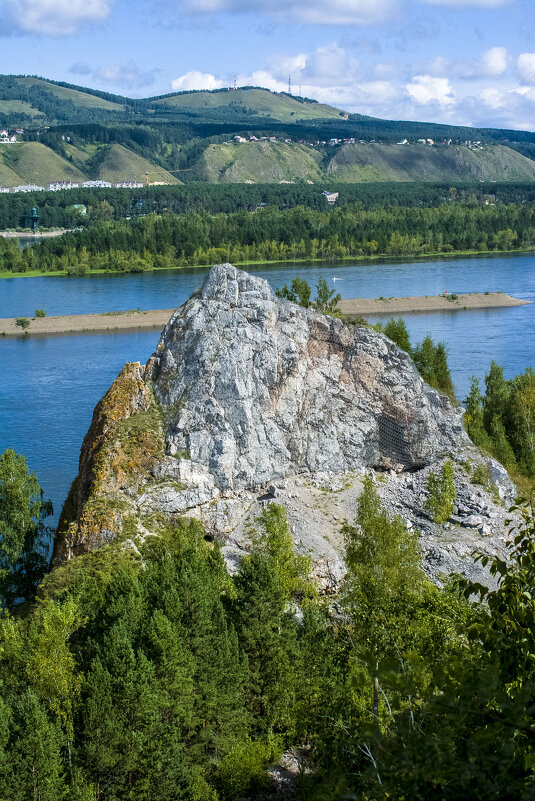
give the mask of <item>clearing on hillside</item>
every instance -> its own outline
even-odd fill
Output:
[[[237,109],[242,108],[247,112],[252,112],[260,116],[269,117],[287,122],[295,122],[301,119],[325,119],[334,118],[341,119],[343,112],[331,106],[318,103],[301,102],[287,95],[276,94],[266,89],[238,89],[218,92],[203,91],[172,95],[153,101],[154,106],[160,105],[179,106],[184,108],[201,109],[228,107]]]
[[[196,166],[196,172],[200,180],[204,180],[215,183],[242,183],[246,182],[263,183],[273,183],[303,179],[315,181],[321,179],[320,157],[314,149],[300,144],[260,142],[249,142],[251,143],[211,145],[204,151]]]
[[[0,145],[0,155],[4,158],[2,159],[20,178],[19,183],[34,183],[45,186],[48,182],[66,180],[77,181],[84,180],[84,175],[74,166],[44,145],[38,142],[26,142],[21,144]]]
[[[104,149],[104,156],[98,167],[96,177],[100,179],[113,182],[118,181],[130,181],[135,180],[145,182],[148,172],[148,183],[162,182],[168,184],[177,184],[182,183],[175,176],[135,153],[131,150],[119,144],[114,144]]]
[[[355,183],[366,182],[405,181],[439,182],[450,181],[516,181],[535,180],[535,162],[508,147],[497,145],[486,146],[480,150],[473,150],[465,146],[437,147],[422,145],[346,144],[331,159],[326,172],[338,181]]]

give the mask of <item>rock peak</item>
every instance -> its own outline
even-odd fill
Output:
[[[201,295],[204,301],[214,300],[226,303],[232,307],[247,306],[253,301],[266,301],[273,297],[269,284],[266,280],[236,269],[233,265],[226,263],[213,266],[210,271],[201,290]]]
[[[460,416],[448,399],[425,385],[408,356],[384,336],[365,326],[345,325],[341,321],[273,297],[268,282],[225,264],[213,266],[201,291],[174,314],[162,335],[155,358],[154,386],[167,420],[166,442],[168,454],[187,453],[193,464],[207,472],[220,490],[237,490],[251,487],[295,473],[340,472],[366,466],[395,465],[410,469],[429,463],[465,438]]]

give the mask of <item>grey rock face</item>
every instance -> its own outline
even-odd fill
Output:
[[[351,326],[274,297],[267,282],[225,264],[214,266],[201,290],[173,315],[162,335],[153,363],[153,381],[167,420],[166,444],[169,455],[187,453],[195,469],[208,472],[220,491],[238,491],[281,479],[288,474],[327,472],[339,473],[366,465],[417,468],[426,465],[466,441],[460,415],[448,400],[424,384],[408,356],[382,335],[363,326]]]
[[[344,577],[342,521],[354,519],[365,473],[373,478],[388,514],[401,516],[408,528],[418,533],[425,570],[437,581],[452,570],[486,581],[481,564],[475,565],[470,555],[475,550],[504,555],[505,507],[515,492],[507,473],[491,459],[488,464],[467,437],[462,426],[462,411],[423,382],[409,357],[384,336],[367,327],[349,325],[272,296],[268,283],[226,264],[213,267],[202,289],[174,313],[144,371],[139,364],[127,366],[104,398],[83,447],[78,485],[96,504],[79,504],[73,520],[67,520],[59,538],[56,563],[119,536],[126,515],[136,520],[140,539],[156,533],[158,521],[186,515],[201,520],[208,535],[220,539],[229,570],[234,571],[251,545],[251,534],[265,505],[274,502],[285,507],[296,550],[311,557],[314,578],[325,592],[334,592]],[[427,476],[451,456],[455,462],[456,508],[444,527],[434,524],[424,506]],[[137,451],[126,456],[125,425],[138,415],[150,414],[152,409],[159,422],[133,427]],[[494,486],[493,493],[473,484],[466,465],[487,464]],[[152,407],[156,396],[164,416]],[[98,475],[91,467],[98,461]]]

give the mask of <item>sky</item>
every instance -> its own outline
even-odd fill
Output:
[[[535,130],[535,0],[0,0],[0,72],[6,74],[31,74],[135,97],[165,94],[175,90],[220,88],[234,84],[263,86],[276,91],[287,91],[290,75],[292,91],[347,110],[390,119],[407,119]]]

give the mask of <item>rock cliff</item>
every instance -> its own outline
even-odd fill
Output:
[[[130,542],[154,532],[162,521],[177,515],[199,516],[210,535],[225,541],[224,551],[231,564],[248,546],[246,531],[262,504],[275,497],[287,506],[297,546],[313,555],[321,582],[335,584],[343,572],[339,531],[341,519],[353,517],[363,471],[387,471],[389,483],[403,484],[409,472],[417,477],[451,453],[464,465],[467,458],[481,460],[463,430],[461,410],[423,382],[409,357],[386,337],[365,326],[349,325],[273,296],[267,282],[225,264],[213,267],[202,288],[174,313],[164,329],[156,351],[145,367],[128,364],[97,408],[81,451],[80,470],[60,520],[54,556],[55,564],[122,536]],[[411,522],[424,498],[415,496],[404,511],[409,524],[426,528],[425,518]],[[478,527],[466,527],[470,549],[476,544]],[[513,492],[504,475],[499,479],[502,495]],[[484,505],[500,514],[489,494]],[[468,481],[460,467],[456,479],[460,485]]]

